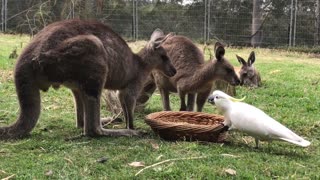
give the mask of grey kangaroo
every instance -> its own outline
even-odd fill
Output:
[[[253,50],[250,54],[248,59],[247,62],[241,57],[237,55],[236,56],[240,64],[242,64],[241,68],[237,68],[238,73],[240,80],[240,84],[243,85],[251,87],[257,87],[261,86],[261,78],[260,74],[257,70],[254,65],[255,59],[255,54]]]
[[[224,56],[225,50],[221,43],[215,43],[215,55],[216,59],[205,62],[204,57],[200,49],[193,44],[191,40],[183,36],[177,36],[168,37],[163,43],[162,46],[166,51],[173,65],[177,71],[176,76],[169,78],[157,71],[153,71],[153,75],[158,88],[161,94],[164,110],[171,110],[170,106],[169,97],[169,92],[178,92],[181,102],[180,111],[193,111],[195,102],[196,100],[197,107],[197,111],[202,111],[205,102],[211,91],[214,80],[220,79],[228,82],[233,85],[237,85],[240,83],[239,79],[234,70],[234,68]],[[187,105],[185,102],[185,97],[187,94]]]
[[[136,135],[137,131],[133,130],[133,112],[137,96],[143,87],[144,82],[153,69],[159,70],[166,76],[170,77],[175,75],[176,71],[170,62],[165,50],[161,46],[164,40],[171,35],[164,36],[163,32],[159,30],[154,31],[149,42],[140,52],[134,54],[123,39],[107,26],[101,23],[92,21],[72,20],[67,20],[50,24],[38,33],[24,50],[18,59],[15,68],[14,79],[20,107],[20,115],[14,124],[6,127],[0,127],[0,139],[20,138],[28,135],[35,126],[38,120],[40,113],[40,90],[47,91],[50,87],[57,88],[62,84],[71,89],[75,98],[77,126],[83,129],[84,135],[91,136],[125,136]],[[119,96],[124,113],[128,129],[105,129],[101,127],[100,118],[100,97],[103,88],[116,90],[120,90]]]

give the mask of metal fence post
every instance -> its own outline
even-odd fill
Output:
[[[138,0],[132,0],[132,38],[135,42],[138,38]]]
[[[207,19],[207,38],[206,36],[207,39],[205,40],[209,41],[210,39],[210,20],[211,16],[210,18],[211,7],[210,9],[211,4],[211,0],[208,0],[208,4]]]
[[[207,21],[207,0],[204,0],[204,27],[203,40],[205,45],[206,41],[206,35],[207,27],[206,29]]]
[[[294,22],[293,37],[293,46],[295,46],[296,42],[296,29],[297,15],[298,6],[297,3],[298,3],[297,0],[295,0],[294,16]]]
[[[2,20],[1,24],[1,28],[2,32],[6,32],[7,28],[7,0],[2,0],[1,16],[1,20]]]
[[[138,33],[139,35],[138,31],[139,33],[138,28],[138,2],[140,1],[137,0],[136,1],[135,6],[136,4],[135,11],[136,11],[135,16],[136,17],[135,24],[136,29],[135,32],[136,33],[135,35],[135,39],[137,42],[138,38]]]
[[[293,16],[293,0],[291,0],[290,13],[290,17],[289,32],[289,44],[288,44],[290,48],[292,45],[292,30]]]
[[[3,33],[4,29],[4,0],[1,0],[1,30]]]
[[[135,37],[135,0],[132,0],[132,38],[134,41]]]
[[[319,45],[320,25],[320,0],[316,0],[315,9],[315,15],[316,19],[315,20],[315,28],[314,41],[314,45]]]

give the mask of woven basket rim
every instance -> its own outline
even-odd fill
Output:
[[[195,130],[204,132],[207,131],[211,131],[215,129],[219,129],[223,127],[223,116],[215,114],[211,114],[202,112],[198,112],[180,111],[161,111],[159,112],[155,112],[147,115],[145,118],[146,123],[153,126],[156,126],[157,129],[176,128],[177,130],[179,129],[182,131]],[[186,122],[173,122],[165,121],[157,119],[159,117],[163,116],[167,116],[169,115],[192,116],[201,118],[202,117],[210,117],[214,118],[221,119],[221,123],[219,123],[212,125],[194,124]]]
[[[227,133],[223,124],[224,120],[223,116],[219,115],[200,112],[178,111],[161,111],[149,114],[145,116],[145,121],[152,129],[152,130],[162,138],[166,140],[174,141],[179,140],[196,141],[223,142],[226,137]]]

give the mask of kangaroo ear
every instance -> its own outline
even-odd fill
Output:
[[[150,38],[150,43],[152,41],[153,42],[157,40],[159,38],[163,37],[164,35],[163,31],[160,29],[158,28],[154,30]]]
[[[159,48],[164,41],[169,37],[173,36],[175,34],[171,33],[170,33],[165,36],[164,35],[163,31],[161,29],[157,28],[152,34],[150,38],[149,45],[150,48],[154,49]]]
[[[221,61],[222,60],[225,53],[225,50],[223,45],[219,42],[218,41],[215,45],[214,50],[215,48],[215,56],[218,61]]]
[[[237,55],[236,56],[240,64],[245,65],[247,65],[246,61],[241,57]]]
[[[219,42],[216,42],[214,46],[214,52],[216,52],[217,48],[220,46],[224,47],[224,45]]]
[[[254,51],[252,51],[249,56],[248,61],[248,65],[251,66],[255,61],[255,55]]]

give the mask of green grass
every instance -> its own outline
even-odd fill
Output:
[[[21,140],[0,141],[0,179],[14,174],[16,179],[158,179],[260,179],[278,178],[283,179],[319,179],[320,165],[320,120],[320,93],[320,60],[315,58],[314,54],[308,54],[266,49],[256,49],[256,66],[260,71],[263,81],[263,87],[256,89],[249,89],[237,86],[237,97],[247,96],[246,102],[257,106],[288,127],[312,142],[311,146],[307,148],[301,148],[284,142],[262,143],[260,149],[254,149],[254,143],[253,139],[240,133],[231,132],[228,140],[231,144],[221,144],[193,142],[169,142],[159,139],[143,121],[144,116],[149,113],[162,110],[159,93],[155,93],[149,102],[144,112],[135,115],[135,125],[140,130],[147,133],[143,137],[126,137],[82,138],[70,141],[64,139],[78,135],[82,132],[75,127],[73,99],[69,89],[62,88],[57,91],[51,89],[46,93],[42,93],[42,112],[38,123],[31,136]],[[16,97],[12,74],[15,60],[8,59],[9,54],[16,46],[21,53],[21,41],[24,46],[30,37],[18,36],[0,35],[0,125],[4,126],[14,122],[18,114],[18,103]],[[206,156],[206,158],[194,160],[185,160],[170,162],[145,170],[136,177],[134,176],[142,167],[134,168],[127,164],[136,161],[143,161],[147,166],[171,158],[199,157]],[[234,54],[238,54],[246,59],[252,50],[246,48],[242,49],[226,48],[226,56],[234,65],[238,65]],[[178,110],[179,102],[176,95],[172,95],[171,102],[174,110]],[[216,113],[216,107],[206,104],[204,112]],[[142,47],[143,42],[130,44],[135,51]],[[237,175],[231,176],[224,171],[229,168],[235,170]],[[95,161],[103,156],[109,159],[103,164]],[[107,117],[108,113],[102,106],[102,115]],[[159,149],[152,148],[152,144],[159,144]],[[223,156],[223,154],[230,154],[235,156]],[[49,176],[45,174],[52,170]]]

